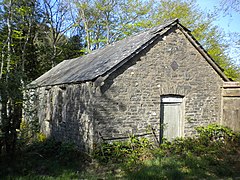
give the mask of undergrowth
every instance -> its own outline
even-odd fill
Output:
[[[140,159],[143,160],[151,156],[150,150],[154,148],[153,144],[146,138],[138,138],[134,136],[130,136],[128,140],[129,141],[122,141],[108,142],[100,144],[99,145],[96,149],[93,154],[94,158],[98,160],[101,163],[110,163],[108,162],[117,163],[123,163],[126,165],[131,165],[137,163]]]
[[[145,138],[139,138],[131,135],[127,141],[118,141],[99,144],[93,153],[89,155],[78,150],[75,145],[67,143],[61,143],[50,139],[46,139],[28,144],[13,156],[1,156],[0,167],[0,175],[1,179],[114,179],[118,178],[123,179],[216,179],[239,178],[240,170],[240,133],[234,133],[231,129],[217,125],[210,125],[206,127],[198,127],[196,130],[198,134],[196,137],[177,138],[171,142],[164,140],[160,146],[155,145]]]
[[[209,179],[230,178],[239,177],[240,171],[240,133],[235,133],[229,128],[213,124],[206,127],[197,127],[198,137],[178,138],[171,142],[165,140],[163,144],[158,148],[154,149],[152,158],[142,162],[138,169],[133,171],[128,171],[128,178],[133,179],[204,179]]]
[[[0,177],[4,179],[40,179],[54,179],[58,177],[63,177],[67,175],[69,177],[74,178],[78,177],[79,172],[82,172],[87,164],[91,161],[89,155],[78,150],[74,144],[57,142],[57,141],[51,139],[47,139],[42,142],[35,142],[27,146],[23,149],[15,154],[11,156],[1,156],[0,167]]]

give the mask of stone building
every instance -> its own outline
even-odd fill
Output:
[[[159,142],[163,136],[170,139],[181,136],[192,136],[195,132],[195,127],[212,123],[221,123],[223,115],[223,88],[225,83],[231,83],[219,67],[187,29],[176,19],[141,33],[131,36],[81,57],[63,61],[30,84],[31,92],[35,94],[34,107],[37,112],[30,117],[39,119],[42,132],[59,140],[75,142],[80,148],[90,149],[101,140],[123,139],[132,134],[139,136],[149,135]]]

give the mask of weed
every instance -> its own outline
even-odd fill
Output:
[[[239,161],[234,161],[232,157],[239,158],[240,142],[239,133],[235,133],[229,128],[217,125],[210,125],[206,127],[201,127],[197,128],[198,137],[178,138],[171,142],[170,142],[165,139],[159,148],[155,149],[153,152],[153,158],[143,162],[141,166],[135,171],[129,171],[127,176],[131,179],[214,179],[238,176],[240,170],[238,166]]]
[[[116,163],[125,163],[129,165],[135,163],[140,159],[145,159],[149,154],[149,150],[153,148],[152,144],[148,139],[144,138],[138,138],[134,136],[130,136],[128,141],[119,141],[107,143],[100,144],[93,153],[95,158],[99,160],[99,162],[103,163],[107,163],[111,162]]]
[[[95,150],[93,154],[93,163],[89,165],[92,159],[90,156],[78,150],[74,144],[57,142],[51,139],[38,138],[38,140],[26,145],[24,148],[20,148],[19,152],[13,157],[1,156],[0,167],[0,175],[1,179],[100,179],[117,179],[115,178],[128,179],[222,179],[239,177],[240,171],[240,135],[225,127],[216,125],[208,125],[210,126],[197,128],[198,136],[194,137],[178,138],[170,142],[165,139],[159,147],[154,147],[152,143],[146,138],[138,138],[134,136],[130,136],[128,141],[117,141],[100,144]]]

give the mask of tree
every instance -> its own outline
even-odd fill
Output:
[[[135,0],[122,0],[118,1],[112,0],[82,0],[80,1],[75,1],[72,6],[75,10],[74,17],[76,26],[78,27],[81,34],[85,38],[84,42],[86,47],[86,52],[103,47],[109,43],[116,41],[139,31],[161,24],[165,21],[171,19],[178,18],[182,24],[190,29],[192,33],[214,59],[219,66],[224,69],[226,74],[229,78],[236,79],[240,76],[238,70],[232,62],[227,51],[230,45],[229,41],[225,41],[226,34],[218,27],[212,24],[217,17],[217,14],[207,14],[201,11],[197,5],[195,0],[149,0],[145,1]]]
[[[34,36],[34,25],[36,21],[36,6],[37,2],[35,0],[29,1],[23,0],[19,1],[15,0],[6,0],[1,2],[1,18],[2,22],[0,31],[2,35],[1,38],[2,43],[0,47],[1,51],[1,60],[0,83],[0,132],[2,135],[2,145],[5,149],[7,153],[11,153],[15,151],[17,134],[16,130],[19,126],[21,121],[22,103],[23,102],[22,89],[24,86],[27,73],[26,64],[32,60],[34,52],[33,51],[33,43],[32,43]]]
[[[78,56],[82,54],[77,52],[82,46],[80,42],[81,38],[72,38],[67,36],[68,31],[72,25],[67,22],[67,10],[64,2],[56,0],[46,0],[44,9],[37,0],[5,0],[0,2],[0,16],[1,20],[0,27],[0,38],[2,43],[0,43],[1,62],[0,67],[0,150],[3,148],[7,153],[11,153],[15,152],[17,135],[16,129],[18,129],[21,121],[22,116],[23,90],[26,84],[40,75],[57,63],[64,59]],[[70,49],[75,50],[75,53],[69,52]],[[80,43],[78,45],[74,43]]]
[[[220,3],[220,5],[219,9],[223,11],[228,14],[231,13],[232,9],[233,10],[239,13],[240,11],[240,1],[238,0],[222,0]]]
[[[234,32],[230,32],[229,34],[228,32],[228,37],[227,39],[231,45],[230,51],[228,52],[231,58],[232,66],[230,67],[234,70],[231,71],[234,73],[237,71],[238,73],[240,70],[240,60],[239,56],[240,52],[240,33]],[[229,17],[229,21],[231,21],[231,17],[235,14],[240,14],[240,1],[238,0],[221,0],[219,7],[216,8],[215,13],[220,17],[224,17],[228,16]],[[234,79],[238,79],[240,82],[240,75],[237,76],[239,77]]]
[[[67,43],[66,43],[61,47],[63,52],[61,58],[63,59],[76,58],[84,54],[83,47],[83,42],[82,37],[78,35],[75,35],[73,36],[69,38],[68,37]]]
[[[59,63],[57,57],[62,53],[61,48],[58,47],[61,46],[65,43],[64,41],[63,43],[65,34],[72,28],[73,24],[70,17],[71,17],[69,13],[69,7],[67,3],[66,4],[64,0],[43,0],[43,8],[44,22],[47,26],[47,31],[45,34],[47,37],[48,42],[49,46],[51,49],[51,55],[50,60],[52,67]]]
[[[21,111],[23,99],[22,90],[28,82],[39,76],[64,59],[69,59],[77,57],[96,49],[101,48],[111,43],[143,30],[160,24],[169,19],[179,18],[181,23],[192,31],[192,33],[208,52],[225,71],[226,75],[233,79],[239,78],[240,70],[232,61],[229,55],[228,49],[231,44],[226,40],[226,34],[217,27],[212,24],[217,16],[216,14],[210,15],[206,14],[199,10],[195,0],[106,0],[74,0],[70,1],[58,0],[2,0],[0,6],[0,51],[1,55],[0,70],[0,142],[4,141],[3,145],[8,152],[14,151],[16,139],[16,130],[19,126],[21,119]],[[239,0],[231,1],[222,0],[222,3],[226,5],[225,12],[232,8],[239,13]],[[235,43],[240,43],[239,38]]]
[[[100,48],[108,44],[123,38],[134,33],[144,29],[144,24],[146,21],[146,17],[150,10],[152,5],[151,0],[144,1],[136,0],[118,0],[120,1],[112,0],[83,0],[79,1],[74,1],[73,6],[75,10],[73,13],[76,25],[80,30],[79,30],[85,38],[86,52],[90,52],[92,50]]]
[[[206,14],[201,11],[198,7],[195,0],[162,0],[155,2],[155,9],[152,14],[153,24],[161,24],[163,20],[169,19],[178,18],[183,25],[189,28],[194,36],[203,46],[220,67],[224,70],[226,75],[230,78],[234,80],[240,78],[240,72],[238,68],[231,60],[227,51],[230,46],[230,42],[225,40],[226,38],[226,34],[220,30],[220,28],[212,24],[217,17],[217,14]]]
[[[90,52],[92,50],[97,49],[104,46],[106,44],[110,43],[110,34],[112,23],[116,20],[114,16],[114,9],[116,5],[117,4],[115,0],[95,0],[93,1],[84,0],[80,1],[76,1],[74,2],[75,10],[76,25],[85,38],[86,50],[86,52]]]

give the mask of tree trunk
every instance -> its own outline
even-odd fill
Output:
[[[6,76],[6,80],[7,82],[9,71],[10,73],[10,69],[11,53],[11,42],[12,28],[11,24],[12,16],[12,0],[9,0],[8,9],[7,27],[8,29],[7,44],[7,66],[6,71],[7,69]]]

